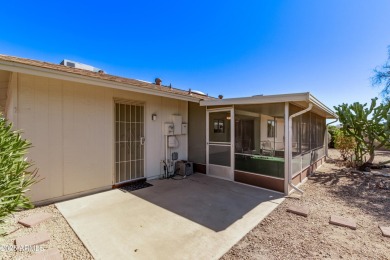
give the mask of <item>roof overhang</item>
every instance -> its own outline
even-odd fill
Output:
[[[283,94],[278,95],[274,95],[258,96],[237,98],[223,99],[208,100],[200,101],[200,106],[206,106],[210,107],[215,106],[230,106],[234,105],[261,104],[279,103],[283,103],[287,102],[303,108],[307,108],[309,103],[313,103],[313,111],[322,115],[328,119],[337,119],[338,117],[333,110],[328,107],[318,100],[318,99],[308,92],[303,93]]]
[[[64,72],[52,69],[45,68],[14,62],[0,60],[0,70],[27,74],[32,75],[63,80],[93,85],[122,90],[130,91],[164,97],[180,100],[188,101],[193,102],[198,102],[201,100],[200,98],[173,93],[160,91],[157,89],[145,88],[124,83],[112,81],[75,74],[67,72]]]

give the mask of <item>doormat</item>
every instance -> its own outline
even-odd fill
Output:
[[[123,186],[119,188],[120,190],[129,192],[152,186],[153,186],[152,184],[148,183],[145,181],[141,181],[137,182],[131,183],[125,186]]]

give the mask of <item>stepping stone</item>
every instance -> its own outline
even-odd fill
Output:
[[[340,226],[345,227],[352,228],[350,229],[356,230],[356,220],[352,219],[350,219],[334,215],[332,215],[329,223],[331,224]]]
[[[57,248],[51,248],[49,249],[35,254],[29,258],[27,259],[30,260],[62,260],[63,258],[60,252]]]
[[[50,218],[51,218],[51,214],[47,213],[37,213],[22,219],[17,222],[23,225],[23,226],[30,227],[34,226]]]
[[[296,206],[291,206],[287,208],[287,212],[289,212],[299,215],[306,217],[307,217],[309,213],[309,209],[305,208],[306,207]]]
[[[16,238],[15,243],[17,247],[18,248],[22,248],[26,246],[32,246],[42,244],[50,240],[50,237],[48,233],[46,232],[37,232],[39,233],[35,233],[31,234],[21,237]]]
[[[386,237],[390,237],[390,227],[380,226],[378,227],[381,229],[382,233],[382,235]]]

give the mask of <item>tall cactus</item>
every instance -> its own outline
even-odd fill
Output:
[[[384,146],[390,146],[390,103],[383,104],[383,103],[377,106],[377,98],[372,98],[370,107],[367,107],[367,103],[363,104],[356,102],[350,105],[344,103],[336,107],[334,107],[342,125],[341,131],[347,136],[353,137],[356,141],[357,145],[355,149],[355,155],[357,163],[362,163],[364,155],[368,153],[370,157],[369,158],[368,163],[372,163],[375,155],[375,150]]]

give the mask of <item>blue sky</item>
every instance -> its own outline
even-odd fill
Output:
[[[65,58],[78,61],[98,67],[111,74],[150,81],[159,76],[165,85],[186,89],[199,90],[214,96],[237,97],[261,94],[277,94],[309,91],[330,107],[345,102],[365,102],[378,95],[380,89],[370,87],[370,80],[374,68],[384,63],[387,57],[387,47],[390,43],[390,1],[345,0],[227,1],[153,1],[51,1],[47,2],[33,1],[26,2],[8,1],[2,4],[3,11],[1,16],[0,53],[58,63]]]

